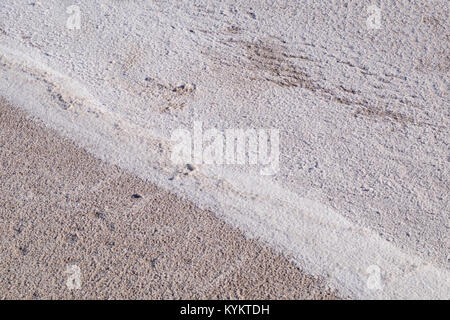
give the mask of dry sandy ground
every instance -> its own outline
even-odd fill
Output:
[[[176,299],[180,298],[291,299],[333,299],[337,296],[325,288],[321,280],[306,275],[287,260],[257,242],[248,240],[215,217],[211,212],[200,210],[190,203],[155,187],[115,167],[103,163],[69,141],[58,136],[38,122],[31,121],[22,111],[0,102],[0,289],[0,299],[98,299],[113,298]],[[80,268],[81,289],[69,290],[66,283],[71,274],[65,271],[74,264]]]

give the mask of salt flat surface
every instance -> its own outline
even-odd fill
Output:
[[[228,222],[287,255],[308,273],[324,277],[344,295],[359,298],[449,298],[448,232],[449,138],[449,26],[447,1],[383,1],[381,8],[381,29],[370,29],[367,24],[369,1],[327,3],[323,1],[225,1],[100,1],[29,1],[3,0],[0,5],[0,82],[1,94],[102,159],[120,166],[164,188],[195,201],[201,207],[210,208]],[[181,129],[192,130],[196,121],[205,127],[221,130],[241,128],[276,129],[280,132],[280,168],[274,175],[264,176],[253,166],[196,165],[193,171],[170,161],[173,131]],[[80,30],[67,28],[68,7],[75,4],[80,9]]]

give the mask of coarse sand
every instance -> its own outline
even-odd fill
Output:
[[[31,119],[21,111],[2,100],[0,107],[0,299],[313,299],[336,299],[338,295],[325,287],[322,280],[305,274],[287,259],[255,241],[245,239],[242,234],[216,218],[211,212],[198,209],[195,205],[162,190],[114,166],[101,162],[70,141],[60,137],[37,120]],[[78,272],[80,282],[73,282],[74,270]]]

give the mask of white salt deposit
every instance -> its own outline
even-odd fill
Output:
[[[371,1],[329,3],[325,1],[176,1],[40,1],[3,0],[0,5],[0,94],[104,160],[122,167],[160,186],[196,202],[200,207],[209,208],[250,237],[258,239],[284,253],[308,273],[323,277],[344,296],[356,298],[450,298],[448,260],[449,110],[448,1],[385,1],[375,10]],[[247,165],[174,164],[171,160],[172,136],[176,130],[193,131],[195,121],[202,123],[206,130],[249,129],[280,130],[279,170],[273,175],[261,175],[258,167]]]

